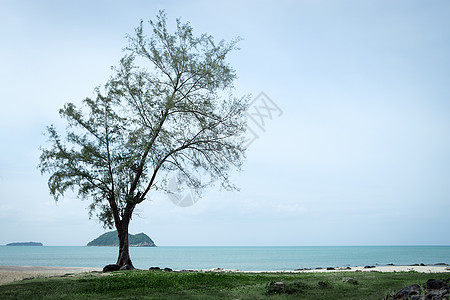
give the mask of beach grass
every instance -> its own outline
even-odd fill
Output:
[[[211,272],[188,272],[184,273],[176,272],[150,271],[133,270],[117,272],[105,276],[93,273],[73,277],[53,278],[36,278],[0,286],[0,298],[5,299],[181,299],[300,299],[383,299],[389,294],[393,294],[406,286],[414,284],[423,284],[430,278],[449,280],[450,273],[436,273],[432,274],[412,272],[394,272],[390,273],[372,272],[297,273],[247,273],[231,272],[227,273]],[[284,282],[284,288],[277,291],[270,290],[270,282]],[[344,282],[343,278],[352,278],[352,282]]]

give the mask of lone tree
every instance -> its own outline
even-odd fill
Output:
[[[145,36],[143,22],[136,28],[134,36],[128,36],[128,45],[125,49],[125,55],[113,69],[113,74],[104,86],[96,88],[95,97],[84,99],[82,107],[78,108],[72,103],[66,103],[59,113],[68,123],[65,137],[61,137],[53,125],[48,127],[49,147],[42,150],[39,167],[42,173],[49,173],[48,187],[56,202],[69,189],[75,191],[80,199],[91,199],[89,216],[96,214],[105,228],[116,228],[119,239],[119,253],[117,261],[118,266],[132,265],[129,252],[128,229],[135,207],[146,199],[151,191],[158,189],[167,190],[168,176],[176,176],[180,188],[189,188],[198,193],[217,180],[225,189],[235,189],[228,179],[231,170],[240,168],[243,161],[246,123],[245,113],[249,97],[235,98],[232,94],[233,81],[236,77],[235,72],[226,61],[227,54],[236,49],[237,40],[215,43],[213,37],[206,34],[195,37],[190,23],[182,23],[178,18],[175,33],[168,33],[165,12],[160,11],[155,21],[149,21],[152,31],[151,35]]]

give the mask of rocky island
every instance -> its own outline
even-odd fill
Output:
[[[43,246],[43,244],[39,242],[16,242],[12,243],[6,244],[6,246]]]
[[[116,231],[112,231],[103,234],[95,239],[88,243],[87,246],[119,246],[119,241],[118,236]],[[128,233],[129,246],[134,247],[157,247],[153,241],[150,237],[143,233],[133,235]]]

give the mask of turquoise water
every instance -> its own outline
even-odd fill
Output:
[[[132,261],[136,268],[146,269],[152,266],[167,267],[175,269],[207,269],[218,268],[246,270],[250,271],[271,270],[292,270],[300,268],[333,267],[377,265],[393,264],[398,265],[450,263],[450,246],[348,246],[350,247],[341,246],[337,247],[165,247],[143,248],[130,248]],[[48,246],[38,247],[16,246],[0,246],[0,265],[56,266],[79,267],[94,267],[101,268],[107,264],[113,263],[117,260],[118,249],[114,247],[88,247]]]

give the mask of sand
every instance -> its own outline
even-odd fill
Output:
[[[0,266],[0,285],[31,278],[40,277],[45,277],[60,276],[68,274],[80,274],[92,272],[100,272],[103,270],[96,268],[64,267],[49,267],[27,266]],[[278,272],[289,273],[307,273],[330,272],[403,272],[414,271],[422,273],[450,273],[450,267],[446,266],[376,266],[372,268],[356,267],[351,267],[350,269],[340,268],[336,268],[333,270],[321,269],[286,271],[248,271],[230,270],[219,268],[208,270],[199,270],[197,271],[230,272],[257,273],[274,273]]]
[[[421,273],[446,273],[446,272],[450,273],[450,268],[447,266],[376,266],[372,268],[358,267],[351,267],[350,269],[344,268],[336,268],[332,270],[327,270],[326,268],[322,269],[301,270],[291,271],[269,271],[271,272],[308,273],[331,272],[406,272],[413,271]]]
[[[27,279],[38,277],[45,277],[60,276],[68,274],[79,274],[86,273],[94,271],[102,271],[101,269],[95,268],[66,267],[51,267],[29,266],[0,266],[0,285],[22,280]]]

